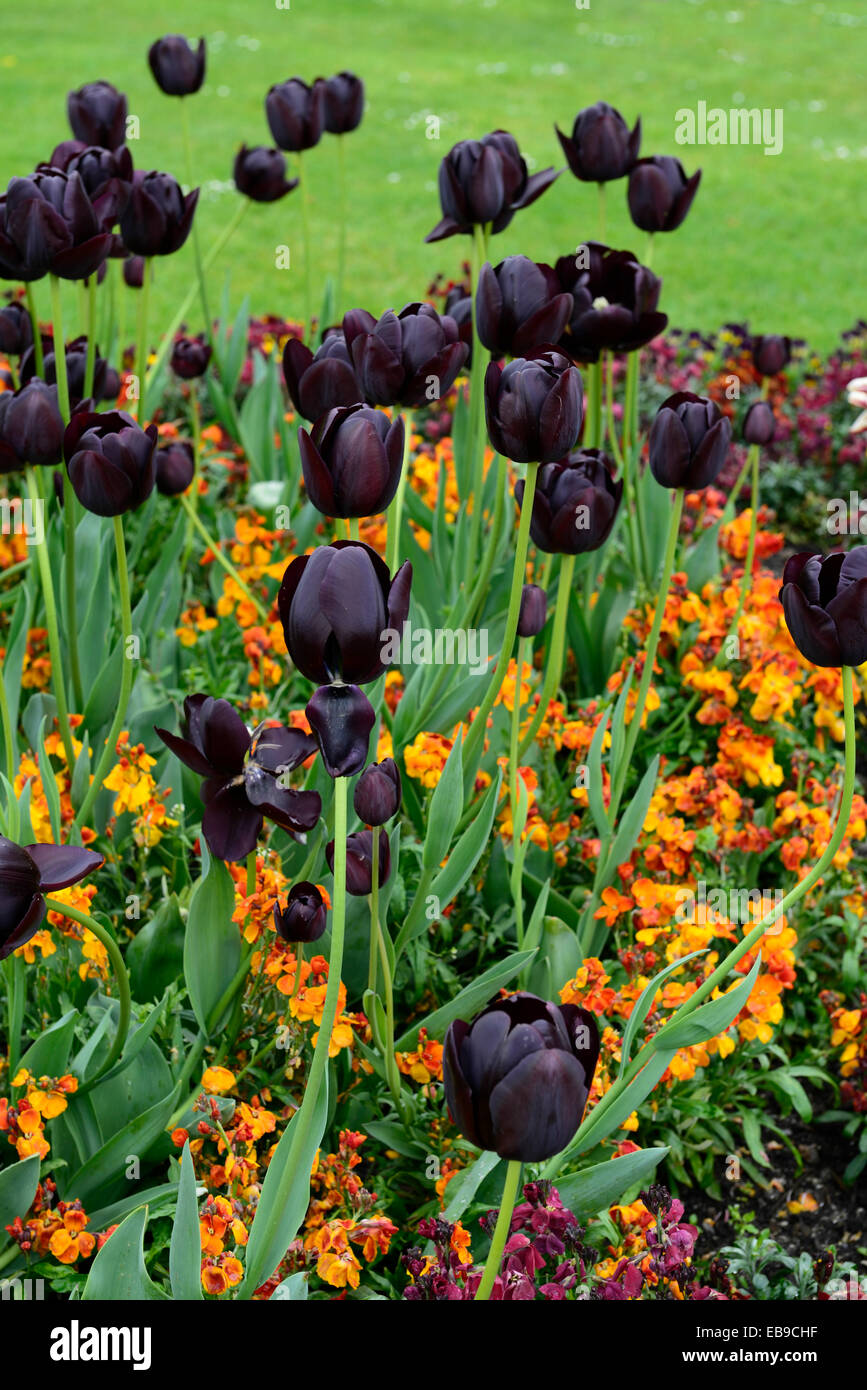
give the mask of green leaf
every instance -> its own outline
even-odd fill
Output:
[[[655,975],[643,990],[628,1018],[621,1040],[621,1065],[619,1075],[624,1071],[628,1063],[632,1045],[638,1029],[649,1013],[657,991],[664,979],[677,970],[687,962],[705,953],[707,948],[702,948],[676,960]]]
[[[172,895],[161,903],[152,917],[140,927],[126,951],[125,960],[129,971],[133,995],[138,1000],[144,1001],[159,998],[168,986],[181,974],[183,967],[185,932],[176,895]]]
[[[112,1137],[105,1145],[89,1158],[81,1168],[64,1183],[64,1191],[71,1197],[81,1198],[86,1206],[91,1198],[98,1195],[103,1185],[115,1184],[122,1179],[129,1156],[134,1155],[141,1160],[163,1131],[180,1095],[176,1086],[172,1093],[137,1116]]]
[[[44,744],[45,718],[40,725],[36,746],[37,757],[42,785],[48,808],[50,822],[54,843],[59,844],[61,840],[60,828],[61,824],[61,812],[60,797],[55,776],[47,753]]]
[[[481,1185],[503,1159],[494,1151],[482,1151],[475,1160],[450,1182],[447,1189],[449,1200],[443,1213],[443,1219],[455,1223],[464,1213]]]
[[[364,1121],[363,1127],[366,1133],[387,1147],[408,1158],[415,1160],[424,1159],[426,1155],[426,1151],[418,1142],[407,1139],[407,1132],[402,1124],[384,1120]]]
[[[727,1029],[748,1001],[758,975],[761,964],[760,951],[748,976],[738,985],[719,998],[702,1005],[693,1012],[680,1019],[675,1019],[667,1024],[654,1035],[653,1044],[668,1050],[691,1046],[714,1038]]]
[[[201,1279],[201,1245],[194,1168],[188,1139],[184,1145],[181,1161],[177,1207],[172,1229],[169,1261],[172,1296],[174,1300],[199,1301],[203,1299]]]
[[[270,1297],[269,1302],[280,1301],[307,1301],[308,1295],[308,1276],[304,1271],[290,1275],[279,1284]]]
[[[644,823],[656,782],[660,755],[655,755],[641,780],[629,805],[620,817],[618,829],[599,886],[599,893],[613,881],[617,868],[628,861],[636,845]]]
[[[194,890],[189,909],[184,948],[184,974],[189,994],[198,1023],[207,1036],[218,1031],[225,1018],[211,1020],[212,1012],[237,973],[241,957],[241,938],[238,926],[233,920],[234,902],[234,885],[225,863],[209,857],[207,865]]]
[[[101,1231],[114,1224],[118,1223],[132,1211],[144,1205],[149,1208],[151,1216],[174,1209],[177,1203],[178,1193],[178,1184],[169,1182],[132,1193],[110,1204],[89,1213],[91,1229]],[[199,1192],[206,1192],[205,1188],[200,1188]]]
[[[766,1167],[770,1167],[770,1161],[761,1139],[761,1125],[758,1117],[753,1111],[745,1111],[742,1117],[742,1124],[744,1139],[753,1158],[760,1164]]]
[[[812,1106],[806,1092],[800,1082],[791,1074],[784,1069],[780,1069],[770,1073],[765,1079],[766,1083],[781,1092],[790,1099],[796,1111],[801,1119],[808,1123],[812,1120],[813,1114]]]
[[[423,854],[423,867],[431,872],[435,872],[447,854],[462,808],[462,737],[460,733],[454,743],[430,802]]]
[[[566,1154],[586,1152],[620,1127],[623,1123],[639,1106],[656,1085],[666,1070],[677,1049],[655,1053],[609,1108],[594,1121],[593,1110],[585,1123],[586,1127],[579,1134]]]
[[[469,1020],[510,980],[517,976],[534,955],[534,951],[521,951],[511,955],[505,960],[492,966],[474,982],[461,990],[455,998],[412,1025],[395,1043],[395,1050],[400,1051],[411,1050],[417,1043],[419,1030],[425,1027],[430,1037],[442,1038],[450,1023],[457,1019]]]
[[[607,1209],[620,1200],[630,1187],[649,1181],[659,1163],[670,1151],[665,1147],[640,1150],[587,1167],[578,1173],[559,1178],[555,1183],[563,1204],[581,1218],[587,1218]]]
[[[434,880],[431,891],[440,899],[440,911],[449,904],[465,884],[488,844],[495,814],[502,778],[501,769],[482,800],[477,816],[462,834],[452,851],[447,862]]]
[[[557,998],[559,989],[568,981],[573,978],[581,967],[584,958],[576,933],[557,916],[550,916],[544,919],[540,947],[530,975],[530,990],[546,999]]]
[[[98,1252],[92,1265],[82,1297],[86,1301],[161,1301],[169,1297],[150,1279],[145,1265],[143,1243],[148,1217],[148,1208],[144,1206],[136,1209],[121,1223]]]
[[[42,1075],[60,1077],[66,1072],[78,1011],[72,1008],[41,1034],[24,1055],[19,1065],[38,1077]]]
[[[6,1239],[5,1227],[13,1223],[16,1217],[25,1217],[34,1199],[40,1176],[40,1158],[35,1154],[11,1164],[0,1171],[0,1239],[0,1243],[5,1243]]]
[[[610,828],[608,813],[604,805],[602,767],[602,747],[610,716],[610,711],[606,711],[598,723],[589,749],[587,766],[588,772],[587,792],[590,811],[599,836],[604,836]]]

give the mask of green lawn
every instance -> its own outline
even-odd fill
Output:
[[[283,11],[271,0],[153,0],[147,5],[42,2],[36,15],[25,6],[8,7],[0,34],[0,69],[5,115],[0,177],[26,173],[66,135],[65,90],[102,77],[125,89],[142,130],[132,152],[138,166],[184,171],[177,103],[158,92],[145,61],[148,43],[167,31],[205,32],[209,47],[208,81],[191,102],[198,176],[205,186],[199,224],[206,247],[232,213],[231,163],[239,142],[270,143],[262,102],[269,84],[295,74],[308,78],[350,66],[367,82],[368,108],[361,128],[347,140],[351,214],[346,300],[378,311],[422,296],[436,271],[453,273],[469,245],[463,237],[427,247],[422,238],[438,218],[437,164],[453,142],[501,126],[511,129],[534,166],[563,162],[552,123],[569,130],[577,109],[603,97],[644,124],[643,153],[679,153],[689,173],[700,164],[705,174],[693,211],[681,231],[658,239],[653,262],[665,281],[662,306],[677,325],[705,328],[748,316],[757,330],[791,332],[826,348],[867,306],[863,269],[867,160],[863,75],[867,64],[867,4],[857,0],[592,0],[586,11],[565,0],[297,0]],[[303,297],[299,199],[296,193],[273,207],[251,207],[216,276],[231,271],[233,299],[249,291],[254,311],[300,314]],[[596,189],[577,183],[567,171],[539,203],[519,215],[495,243],[497,256],[518,252],[553,260],[596,231]],[[753,147],[677,147],[674,113],[701,100],[709,106],[783,108],[785,144],[778,158]],[[333,272],[336,260],[336,141],[327,136],[309,156],[316,277]],[[167,319],[193,274],[192,247],[159,266],[153,327]],[[624,181],[609,187],[609,241],[641,251],[645,243],[627,218]],[[275,269],[275,248],[285,242],[292,248],[292,271]],[[425,138],[427,115],[440,117],[440,141]],[[41,286],[40,311],[47,312],[47,290]]]

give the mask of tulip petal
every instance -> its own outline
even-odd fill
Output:
[[[797,647],[805,657],[815,665],[823,667],[838,667],[844,665],[835,623],[825,610],[816,605],[811,605],[800,588],[792,583],[783,585],[780,595],[788,628]]]
[[[489,1102],[495,1149],[502,1158],[537,1163],[552,1157],[567,1146],[580,1125],[588,1094],[584,1068],[575,1057],[559,1050],[545,1049],[527,1056],[501,1079],[490,1094]]]
[[[376,717],[372,705],[357,685],[324,685],[315,691],[306,707],[305,714],[318,739],[326,770],[331,777],[354,775],[362,770],[367,760],[370,735]]]
[[[845,665],[856,667],[867,661],[867,576],[848,583],[827,606],[827,613],[835,624],[842,661]],[[865,551],[867,557],[867,548],[859,548]],[[850,552],[848,559],[856,552]]]
[[[210,852],[217,858],[231,862],[242,862],[254,848],[263,825],[263,817],[258,809],[250,805],[243,785],[225,786],[205,806],[202,818],[201,828]]]
[[[48,892],[66,888],[78,882],[88,874],[102,867],[105,862],[104,855],[81,847],[41,843],[27,846],[27,851],[39,870],[41,890]]]

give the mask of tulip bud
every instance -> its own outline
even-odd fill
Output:
[[[313,147],[320,142],[324,121],[325,85],[323,79],[316,79],[310,87],[301,79],[296,77],[270,87],[265,102],[266,117],[274,142],[281,150],[298,153]]]
[[[340,135],[348,133],[357,128],[361,121],[364,107],[364,83],[351,72],[344,71],[324,82],[324,127],[330,133]]]
[[[86,146],[98,146],[112,151],[124,144],[126,136],[127,98],[111,84],[103,80],[83,85],[78,91],[68,93],[67,104],[68,117],[74,136]]]
[[[64,426],[58,403],[57,388],[35,377],[14,393],[5,391],[0,394],[0,469],[4,472],[23,467],[27,464],[52,466],[62,461]]]
[[[95,273],[108,254],[112,243],[111,235],[104,231],[80,175],[43,166],[29,177],[11,179],[5,196],[0,201],[0,278],[33,281],[49,273],[70,280],[85,280]]]
[[[154,487],[156,467],[154,455],[158,429],[153,423],[144,430],[124,411],[111,411],[99,414],[83,410],[73,414],[64,436],[64,449],[69,479],[79,501],[88,511],[100,516],[114,517],[135,509],[148,498]]]
[[[547,596],[545,590],[536,585],[526,584],[523,588],[521,597],[517,633],[520,638],[528,638],[537,636],[545,626],[547,614]]]
[[[775,376],[785,369],[791,359],[791,339],[780,335],[757,335],[752,337],[750,344],[755,369],[763,376]]]
[[[386,758],[381,763],[368,765],[357,782],[354,793],[354,809],[360,820],[369,826],[382,826],[396,814],[400,806],[402,790],[399,770],[393,758]]]
[[[356,404],[330,411],[319,419],[310,434],[302,428],[298,433],[303,475],[308,496],[318,510],[329,517],[367,517],[384,512],[395,495],[402,470],[405,426],[401,416],[391,420],[381,411]]]
[[[170,175],[154,171],[147,173],[136,171],[128,204],[120,219],[120,229],[124,244],[133,254],[147,257],[172,254],[184,244],[189,234],[200,191],[196,188],[184,196],[179,185]]]
[[[493,449],[515,462],[552,462],[563,457],[574,445],[580,430],[583,411],[583,388],[580,373],[558,352],[538,350],[510,362],[503,368],[493,361],[488,367],[485,378],[485,412],[488,433]]]
[[[6,356],[21,356],[33,342],[32,324],[27,307],[14,299],[0,310],[0,353]]]
[[[74,409],[83,399],[86,379],[87,351],[87,338],[82,336],[66,344],[65,351],[67,382],[70,402]],[[100,357],[97,345],[95,351],[91,397],[95,401],[116,399],[117,391],[112,392],[108,378],[109,368],[108,363]],[[57,367],[53,338],[43,335],[43,379],[50,385],[56,385]],[[21,363],[21,384],[35,378],[36,368],[35,350],[30,346],[23,357]]]
[[[346,844],[347,876],[346,881],[347,891],[354,896],[367,896],[371,893],[373,876],[372,861],[373,835],[377,832],[366,830],[347,835]],[[389,838],[385,830],[379,830],[379,862],[378,885],[381,889],[388,880],[390,872],[390,847]],[[334,840],[326,845],[326,860],[333,873],[334,861]]]
[[[776,422],[773,410],[769,403],[763,399],[753,403],[748,409],[743,422],[743,438],[748,444],[764,446],[770,443],[774,438]]]
[[[580,554],[598,549],[608,539],[622,498],[623,482],[613,480],[611,460],[598,449],[575,449],[563,460],[542,466],[538,474],[530,525],[531,537],[537,548],[547,553]],[[516,500],[522,505],[525,483],[519,479],[515,487]]]
[[[205,374],[211,355],[211,347],[200,336],[195,338],[179,338],[174,341],[170,362],[171,369],[183,380],[192,380]]]
[[[336,408],[354,406],[359,402],[362,393],[357,381],[342,329],[334,329],[327,333],[315,356],[300,339],[290,337],[286,343],[283,356],[283,372],[291,400],[299,414],[309,421],[317,420]]]
[[[637,159],[641,135],[640,118],[631,132],[619,111],[603,101],[579,112],[575,119],[571,138],[567,137],[555,126],[555,130],[573,175],[581,181],[602,183],[618,179],[628,174]]]
[[[487,262],[482,266],[476,295],[478,336],[482,344],[498,357],[519,357],[545,344],[555,343],[561,338],[572,311],[573,303],[571,294],[562,292],[556,272],[547,264],[537,264],[526,256],[509,256],[494,269]]]
[[[792,556],[786,563],[780,595],[787,626],[795,644],[808,661],[819,667],[861,666],[867,659],[867,546],[857,546],[846,553],[837,552],[824,556],[808,552]]]
[[[491,232],[499,233],[510,223],[515,212],[537,200],[559,175],[551,166],[529,176],[526,163],[513,136],[506,131],[498,130],[483,137],[482,141],[468,140],[458,142],[442,160],[439,172],[439,192],[443,218],[424,240],[432,242],[457,234],[472,234],[473,226],[489,224]]]
[[[447,316],[442,316],[428,303],[413,303],[405,306],[397,316],[390,309],[377,321],[364,311],[356,310],[345,315],[343,322],[344,335],[363,398],[371,404],[386,406],[399,404],[407,408],[422,407],[447,395],[467,358],[467,348],[460,340],[456,323]]]
[[[714,482],[725,462],[731,438],[731,426],[714,402],[690,392],[678,392],[667,399],[659,409],[651,427],[649,438],[649,463],[652,474],[661,485],[671,488],[702,489]]]
[[[177,441],[156,450],[156,486],[161,495],[174,496],[184,493],[191,484],[195,470],[193,449],[187,441]]]
[[[324,934],[327,923],[327,909],[323,898],[317,886],[307,881],[295,883],[289,892],[286,906],[282,907],[278,901],[274,908],[274,922],[277,933],[287,943],[311,943],[317,940]]]
[[[370,735],[376,717],[372,705],[357,685],[333,684],[320,686],[311,697],[305,709],[305,713],[311,728],[316,735],[328,776],[351,776],[361,771],[367,759]]]
[[[649,233],[674,231],[682,224],[693,202],[701,177],[701,169],[688,179],[680,161],[674,157],[658,156],[638,160],[630,171],[628,189],[628,202],[631,218],[636,227]]]
[[[168,35],[153,42],[148,53],[148,61],[157,84],[166,95],[182,97],[194,94],[201,89],[205,77],[206,59],[205,39],[201,38],[195,51],[185,37],[178,35]]]
[[[558,345],[569,356],[581,362],[597,362],[603,351],[632,352],[663,332],[668,322],[667,316],[657,310],[663,282],[628,251],[617,251],[595,242],[587,242],[578,249],[580,254],[561,257],[554,267],[563,290],[571,293],[573,302],[566,329]]]
[[[277,149],[260,146],[252,148],[242,145],[235,159],[233,175],[237,190],[255,202],[268,203],[277,201],[298,186],[298,179],[286,181],[286,161],[282,153]]]
[[[145,261],[143,256],[133,255],[125,257],[123,264],[123,278],[128,287],[134,289],[141,289],[143,285]]]

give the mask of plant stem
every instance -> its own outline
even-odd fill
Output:
[[[303,159],[303,155],[300,150],[297,155],[299,176],[301,188],[301,209],[305,291],[305,330],[304,341],[309,345],[312,341],[313,334],[312,317],[312,274],[310,244],[309,209],[307,174]]]
[[[80,1096],[91,1090],[112,1067],[121,1055],[126,1039],[130,1020],[131,1004],[129,978],[122,955],[114,938],[100,923],[88,914],[59,901],[46,897],[46,905],[49,910],[74,920],[91,931],[106,949],[117,979],[119,991],[119,1015],[117,1031],[108,1056],[96,1073],[79,1087],[75,1094]]]
[[[202,308],[207,339],[219,369],[220,363],[211,315],[209,309],[205,277],[198,228],[198,206],[192,221],[192,239]],[[192,149],[189,129],[188,106],[187,98],[182,97],[180,103],[182,128],[189,188],[191,192],[194,183]]]
[[[488,1301],[499,1271],[503,1253],[509,1234],[512,1215],[519,1188],[522,1165],[519,1160],[510,1160],[508,1164],[501,1204],[483,1275],[475,1296],[475,1301]]]
[[[86,283],[87,291],[87,342],[84,393],[84,399],[92,397],[93,390],[96,356],[96,304],[97,276],[95,272],[88,279]]]
[[[46,614],[46,624],[51,662],[51,682],[57,708],[57,719],[68,770],[71,776],[75,766],[75,756],[72,741],[66,695],[54,589],[44,534],[35,547]],[[42,505],[40,498],[35,471],[29,464],[26,471],[29,494],[34,510]]]
[[[379,897],[379,839],[378,828],[374,827],[372,831],[371,852],[371,892],[369,897],[370,917],[370,939],[368,989],[375,992],[377,988],[377,962],[379,919],[378,901]]]
[[[522,878],[523,858],[521,841],[526,815],[519,818],[518,770],[519,762],[519,731],[520,725],[522,676],[528,639],[519,637],[516,664],[516,677],[510,726],[509,787],[510,811],[512,823],[513,866],[512,887],[516,918],[516,936],[519,949],[523,944],[523,901]]]
[[[255,607],[263,623],[267,623],[269,619],[267,611],[246,584],[231,561],[224,555],[219,545],[213,539],[196,513],[187,494],[181,494],[178,500],[186,512],[192,524],[220,565],[239,587],[247,598]]]
[[[404,500],[410,468],[413,410],[407,409],[403,411],[404,427],[404,451],[403,462],[396,492],[387,512],[387,563],[390,571],[394,574],[398,565],[400,546],[400,532]]]
[[[15,770],[15,742],[5,682],[5,659],[0,665],[0,718],[4,742],[6,773],[10,785],[14,784]]]
[[[147,337],[148,307],[149,288],[152,275],[152,258],[144,257],[142,286],[139,292],[136,353],[135,366],[138,379],[138,398],[136,412],[136,418],[139,424],[143,426],[146,419],[145,402],[147,379],[147,358],[148,354]]]
[[[76,498],[67,479],[64,491],[65,577],[67,640],[73,696],[78,710],[83,709],[83,693],[78,650],[76,583]],[[62,303],[59,278],[53,275],[50,279],[52,314],[52,328],[59,409],[65,426],[70,421],[70,404],[63,324]]]
[[[568,611],[572,595],[576,555],[562,556],[550,650],[538,705],[530,725],[520,743],[519,756],[523,757],[534,740],[547,712],[548,706],[560,685],[563,673]]]
[[[192,515],[188,519],[180,567],[182,573],[186,570],[192,546],[193,530],[193,520],[197,513],[199,497],[199,478],[201,443],[201,417],[196,382],[190,384],[190,400],[193,443],[193,476],[188,490]]]
[[[345,135],[339,134],[337,138],[338,156],[338,197],[339,219],[338,262],[337,287],[335,302],[335,308],[338,318],[341,313],[345,268],[346,236],[346,198]]]
[[[606,238],[606,188],[605,183],[600,181],[598,184],[598,206],[599,228],[599,239],[602,244],[605,244]]]
[[[482,518],[484,479],[485,417],[483,400],[484,386],[484,348],[478,334],[477,310],[476,299],[481,269],[486,259],[486,247],[485,232],[480,225],[473,227],[471,301],[473,342],[470,381],[470,406],[468,436],[471,468],[470,472],[473,507],[470,538],[469,555],[473,564],[477,553]]]
[[[37,311],[36,307],[34,290],[32,281],[25,284],[25,298],[31,322],[33,340],[36,375],[44,379],[44,355]]]
[[[736,611],[726,638],[720,650],[724,651],[727,640],[731,637],[737,639],[740,620],[743,614],[747,595],[752,582],[752,575],[757,533],[757,524],[759,504],[759,445],[750,445],[749,460],[751,467],[751,519],[747,551]]]

